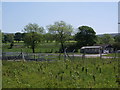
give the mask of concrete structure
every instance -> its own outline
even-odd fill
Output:
[[[80,52],[83,53],[96,54],[103,52],[102,51],[102,46],[85,46],[81,48]]]
[[[114,51],[114,47],[113,49],[112,45],[108,44],[110,45],[102,45],[103,51],[103,53],[113,53]]]
[[[81,48],[80,52],[83,53],[95,54],[104,53],[113,53],[114,51],[114,47],[113,49],[112,45],[101,45],[97,46],[85,46]]]

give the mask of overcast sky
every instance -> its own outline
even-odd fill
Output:
[[[76,30],[79,26],[86,25],[92,27],[96,32],[97,34],[110,33],[117,33],[118,31],[118,3],[116,2],[33,2],[3,2],[2,5],[2,25],[3,23],[2,30],[3,32],[10,33],[21,32],[25,25],[26,25],[29,23],[36,23],[40,26],[43,26],[46,30],[46,26],[52,24],[56,21],[64,21],[68,24],[71,24]]]

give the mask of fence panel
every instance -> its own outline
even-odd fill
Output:
[[[22,60],[23,58],[27,61],[53,61],[57,59],[55,56],[56,55],[44,53],[28,53],[14,52],[3,52],[2,55],[2,60]]]

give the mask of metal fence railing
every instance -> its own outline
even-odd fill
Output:
[[[53,54],[41,53],[28,53],[14,52],[3,52],[2,55],[2,60],[20,60],[33,61],[51,61],[56,59],[56,58]]]

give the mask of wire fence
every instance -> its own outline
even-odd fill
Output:
[[[118,58],[119,57],[118,54],[119,56],[118,52],[114,53],[114,56],[110,57],[112,56],[104,56],[102,55],[104,54],[100,53],[96,55],[90,55],[89,53],[89,55],[85,53],[85,52],[79,55],[77,55],[73,52],[75,51],[74,49],[72,53],[68,53],[67,51],[67,47],[64,51],[64,53],[52,54],[54,53],[23,53],[21,49],[21,52],[2,52],[2,60],[15,60],[13,61],[17,60],[21,60],[32,61],[49,61],[62,60],[60,59],[67,60],[65,59],[74,60],[76,56],[77,57],[78,57],[82,59],[89,58],[94,58],[99,57],[100,59],[105,58]]]
[[[40,53],[29,53],[15,52],[3,52],[2,55],[2,60],[15,60],[13,61],[18,60],[34,61],[52,61],[56,59],[56,58],[54,54]]]

